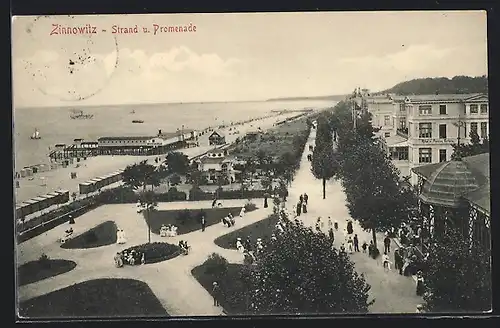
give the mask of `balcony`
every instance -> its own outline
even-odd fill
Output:
[[[396,134],[404,138],[408,138],[408,128],[398,128],[396,132]]]

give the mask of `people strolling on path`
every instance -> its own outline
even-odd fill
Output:
[[[328,230],[333,229],[333,224],[330,216],[328,217],[328,221],[327,225],[328,223],[328,229],[330,229]]]
[[[334,241],[334,233],[333,228],[329,228],[328,232],[329,236],[330,239],[333,244]]]
[[[299,201],[296,206],[296,215],[299,216],[301,215],[302,207],[302,205],[300,201]]]
[[[355,234],[353,239],[354,247],[354,251],[356,252],[360,252],[359,247],[359,240],[357,234]]]
[[[214,306],[220,306],[219,300],[218,300],[220,296],[220,288],[217,282],[214,281],[213,283],[212,294],[214,302]]]
[[[352,221],[349,220],[347,224],[347,234],[353,234],[353,226]]]
[[[303,198],[304,203],[307,205],[308,203],[308,197],[307,193],[304,193]]]
[[[368,252],[367,251],[367,248],[368,246],[366,242],[367,241],[363,242],[362,246],[363,252],[364,253]]]
[[[348,245],[348,250],[350,254],[352,254],[354,250],[353,245],[353,240],[349,235],[347,243]]]
[[[384,240],[384,252],[390,253],[390,249],[391,239],[389,237],[387,232],[386,232]]]
[[[200,224],[201,224],[201,228],[202,232],[204,232],[206,227],[206,223],[205,216],[203,215],[201,215]]]
[[[384,270],[391,270],[390,265],[391,261],[390,263],[389,257],[387,253],[388,252],[384,252],[383,256],[382,257],[382,261]]]

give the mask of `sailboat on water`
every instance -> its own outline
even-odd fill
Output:
[[[33,134],[32,133],[31,139],[36,140],[41,139],[41,137],[39,132],[36,128]]]

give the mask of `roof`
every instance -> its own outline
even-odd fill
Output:
[[[426,102],[460,102],[465,101],[474,100],[478,98],[487,98],[487,94],[477,93],[473,93],[471,94],[438,94],[418,95],[396,96],[393,97],[394,101],[398,102],[408,100],[413,103]]]
[[[175,132],[169,132],[158,134],[157,138],[158,137],[164,139],[168,139],[174,137],[191,133],[195,131],[196,130],[190,129],[182,129],[184,130],[179,130]]]
[[[98,138],[98,141],[115,140],[148,140],[156,138],[156,136],[117,136],[113,137],[109,136],[110,137],[102,137]]]
[[[215,149],[210,150],[205,154],[224,154],[224,150],[215,148]]]
[[[460,206],[460,198],[470,192],[479,188],[479,184],[473,174],[468,169],[465,163],[461,161],[450,161],[439,163],[441,164],[430,176],[424,183],[422,191],[419,198],[426,203],[432,204],[440,206],[455,207]]]
[[[460,161],[450,161],[420,166],[411,170],[426,180],[422,193],[419,197],[425,202],[439,205],[450,206],[458,206],[461,197],[489,212],[490,195],[489,170],[489,153],[472,156],[465,157]]]
[[[222,132],[218,131],[214,131],[210,134],[209,138],[215,135],[219,137],[224,137],[224,134]]]
[[[221,164],[224,160],[224,158],[214,158],[204,157],[200,159],[200,163],[201,162],[204,164]]]
[[[490,195],[491,191],[489,182],[487,182],[487,183],[478,189],[471,192],[465,195],[464,198],[474,205],[481,208],[482,209],[489,214],[490,214],[490,206],[491,200]]]
[[[391,136],[384,139],[385,142],[388,147],[401,147],[408,146],[407,141],[407,139],[403,137],[398,135],[393,135],[395,136]]]

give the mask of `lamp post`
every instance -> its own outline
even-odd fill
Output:
[[[460,137],[461,127],[465,127],[465,122],[459,120],[458,122],[454,123],[453,123],[456,127],[457,125],[457,145],[460,146]]]

